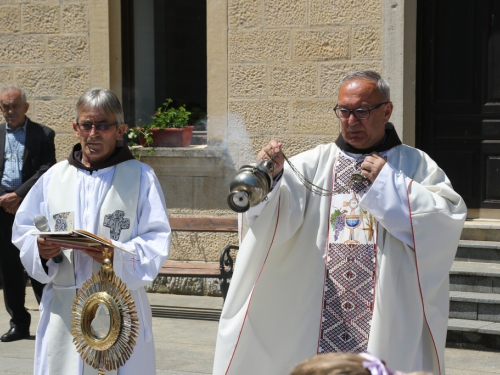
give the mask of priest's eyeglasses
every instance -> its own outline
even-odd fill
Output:
[[[117,122],[113,123],[106,123],[102,122],[102,123],[81,122],[80,122],[76,122],[78,126],[85,131],[91,131],[92,127],[94,127],[96,131],[103,131],[103,132],[107,131],[113,126],[118,125],[118,123]]]
[[[334,112],[339,119],[348,119],[352,113],[358,120],[364,120],[369,118],[371,111],[379,108],[383,105],[389,103],[389,101],[385,101],[370,108],[360,108],[352,110],[340,107],[337,103],[334,108]]]

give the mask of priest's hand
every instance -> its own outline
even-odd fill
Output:
[[[283,154],[281,150],[282,146],[282,143],[275,140],[271,140],[268,145],[267,145],[258,153],[257,158],[258,162],[263,160],[272,159],[274,166],[274,170],[272,174],[273,178],[279,174],[283,169],[284,162],[284,158]]]
[[[108,259],[113,260],[113,256],[114,250],[112,246],[98,245],[99,246],[95,246],[83,248],[82,247],[81,251],[88,255],[98,262],[103,263],[105,258],[103,254],[104,250],[107,249]]]
[[[37,238],[37,242],[39,253],[41,258],[46,259],[50,259],[61,253],[61,246],[56,244],[47,242],[44,238],[39,237]]]
[[[386,164],[386,159],[376,152],[372,152],[371,154],[366,157],[361,165],[362,175],[366,178],[373,182],[374,182],[377,177],[385,164]]]

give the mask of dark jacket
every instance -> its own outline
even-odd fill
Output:
[[[55,140],[55,132],[48,127],[34,122],[28,118],[26,126],[26,134],[25,149],[23,159],[22,178],[23,184],[14,192],[22,198],[24,198],[35,183],[50,167],[56,163],[54,138]],[[6,125],[4,122],[0,127],[0,178],[3,176],[4,166],[5,144],[6,132]],[[4,188],[0,186],[0,196],[5,192]]]

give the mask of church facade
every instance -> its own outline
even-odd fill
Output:
[[[171,218],[216,219],[236,218],[226,203],[229,181],[240,166],[253,161],[258,150],[272,138],[283,141],[285,155],[291,156],[321,143],[333,142],[339,132],[339,123],[333,112],[340,80],[352,70],[369,69],[381,72],[391,86],[391,98],[395,105],[392,121],[404,143],[424,149],[441,164],[468,203],[470,217],[500,218],[499,131],[500,74],[498,70],[500,56],[499,26],[490,19],[500,7],[491,0],[480,6],[472,0],[461,0],[462,7],[446,6],[447,1],[383,0],[199,0],[196,9],[186,9],[170,20],[168,10],[156,8],[160,2],[149,0],[71,0],[67,1],[7,0],[0,5],[0,85],[13,83],[25,88],[30,104],[29,117],[56,130],[57,159],[63,160],[76,140],[71,128],[76,100],[87,88],[97,86],[112,89],[123,101],[129,127],[138,125],[154,113],[154,103],[164,101],[165,84],[175,73],[176,55],[170,55],[153,41],[169,23],[179,19],[191,25],[206,43],[193,60],[203,63],[201,68],[184,66],[183,72],[192,71],[183,81],[200,90],[191,96],[202,99],[206,122],[203,143],[184,148],[156,149],[154,153],[141,153],[140,159],[154,167],[162,185]],[[181,230],[174,231],[171,260],[218,262],[220,251],[226,244],[237,244],[236,233]],[[188,53],[196,47],[190,42],[164,31],[171,44]],[[476,39],[466,39],[478,24],[487,25]],[[444,23],[449,8],[464,10],[452,17],[456,22]],[[482,60],[470,60],[480,45]],[[217,288],[208,287],[198,293],[216,293]],[[167,22],[158,18],[159,11],[166,12]],[[156,64],[149,65],[148,53],[155,57]],[[471,93],[483,93],[471,99]],[[153,25],[152,34],[145,33]]]

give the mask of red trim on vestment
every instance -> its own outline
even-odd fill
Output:
[[[409,192],[413,180],[410,180],[407,190],[407,195],[409,211],[410,224],[411,226],[414,249],[415,262],[417,274],[417,278],[419,289],[421,299],[424,318],[430,334],[436,355],[437,360],[438,362],[439,374],[441,374],[441,370],[439,354],[437,350],[436,344],[430,327],[426,315],[425,308],[425,304],[422,291],[420,280],[420,276],[418,266],[417,250],[416,245],[412,219],[411,210],[411,205],[410,201]]]
[[[241,246],[241,244],[243,240],[243,223],[244,219],[243,217],[243,213],[239,213],[238,215],[241,215],[240,226],[238,236],[239,234],[239,243]]]
[[[281,197],[279,197],[277,218],[272,240],[269,247],[267,254],[255,283],[252,290],[243,322],[241,326],[237,341],[233,350],[233,352],[225,373],[227,375],[233,360],[243,329],[248,313],[251,302],[256,285],[260,277],[267,260],[270,250],[274,241],[275,236],[279,220],[280,210],[280,203]]]
[[[378,255],[378,229],[379,223],[377,219],[376,229],[374,235],[376,237],[374,240],[375,263],[373,271],[373,282],[372,289],[373,287],[372,302],[372,315],[371,319],[373,322],[373,316],[375,304],[376,286],[377,277]],[[371,332],[371,327],[368,336],[368,343],[369,341],[370,334]]]

